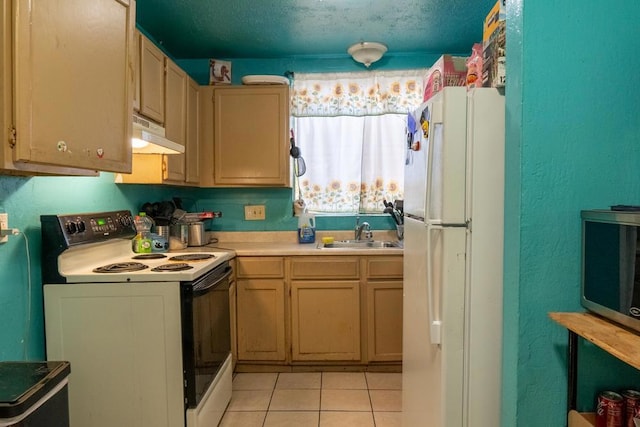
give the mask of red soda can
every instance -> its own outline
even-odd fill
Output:
[[[640,392],[635,390],[624,390],[621,394],[624,399],[624,404],[625,408],[624,413],[624,420],[623,427],[635,427],[634,418],[640,411]]]
[[[623,412],[624,398],[619,394],[612,391],[604,391],[598,395],[597,402],[596,427],[623,427]]]

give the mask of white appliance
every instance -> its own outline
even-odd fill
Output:
[[[184,153],[185,147],[166,138],[166,133],[165,128],[142,117],[134,114],[133,119],[132,146],[132,152],[139,154],[179,154]]]
[[[130,211],[41,216],[42,234],[42,269],[47,359],[70,361],[69,394],[70,427],[138,426],[143,427],[210,427],[218,424],[231,397],[232,374],[229,301],[230,252],[204,252],[135,254],[131,248],[131,239],[135,234]]]
[[[403,302],[403,427],[494,427],[500,425],[502,326],[504,168],[504,98],[496,89],[484,88],[467,91],[465,87],[446,87],[412,114],[417,132],[408,132],[408,146],[405,173],[404,293]],[[428,121],[428,137],[424,136],[421,122]]]

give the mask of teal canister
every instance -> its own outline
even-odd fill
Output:
[[[300,244],[307,243],[314,243],[315,241],[316,230],[315,221],[315,215],[307,212],[302,212],[298,219],[298,240]]]

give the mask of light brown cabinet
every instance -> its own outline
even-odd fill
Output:
[[[143,35],[140,35],[140,106],[139,113],[160,124],[164,124],[165,118],[165,55],[153,42]]]
[[[289,149],[289,94],[287,85],[246,85],[242,86],[213,87],[206,101],[209,105],[203,108],[203,118],[208,128],[203,134],[203,160],[208,163],[201,170],[209,172],[201,176],[201,187],[235,187],[246,186],[291,187],[291,179]]]
[[[361,357],[360,336],[360,304],[359,261],[357,257],[326,257],[293,257],[291,263],[291,309],[292,361],[359,361]]]
[[[402,257],[370,257],[366,259],[367,271],[366,293],[367,315],[367,332],[368,360],[372,362],[390,362],[402,360],[403,285]]]
[[[116,183],[189,185],[199,185],[199,86],[173,61],[143,35],[140,35],[140,113],[164,126],[166,138],[185,147],[185,153],[168,155],[156,154],[133,154],[132,174],[116,176]]]
[[[187,96],[187,74],[170,59],[165,56],[165,78],[164,82],[165,86],[165,125],[166,137],[170,140],[185,147],[186,130],[187,116],[186,118]],[[166,180],[171,183],[180,184],[185,183],[185,154],[165,155],[166,167]]]
[[[200,103],[199,86],[193,79],[187,78],[186,116],[185,153],[185,183],[199,186],[200,180],[200,120],[199,107]]]
[[[134,32],[132,54],[133,59],[132,76],[132,84],[133,88],[132,93],[133,98],[132,105],[134,111],[139,112],[140,110],[140,59],[141,39],[142,35],[137,29]]]
[[[360,308],[359,281],[341,281],[337,280],[313,281],[292,281],[291,289],[292,335],[292,361],[359,361],[361,357],[360,346]]]
[[[104,171],[129,172],[131,164],[132,55],[135,15],[135,2],[112,0],[50,2],[45,0],[14,0],[2,2],[0,26],[2,72],[0,85],[2,138],[4,142],[0,151],[0,167],[5,173],[30,174],[94,174],[98,170]],[[76,19],[88,15],[101,16],[99,20]]]
[[[237,323],[238,361],[244,365],[256,361],[263,363],[316,365],[323,364],[396,364],[402,361],[402,255],[383,256],[302,256],[280,257],[238,257]]]
[[[284,362],[286,358],[285,327],[285,302],[284,257],[238,257],[237,262],[237,298],[236,302],[237,318],[237,341],[238,361],[257,361]]]

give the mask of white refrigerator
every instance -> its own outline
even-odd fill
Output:
[[[416,132],[408,132],[405,177],[404,287],[403,306],[403,427],[494,427],[500,425],[502,330],[504,168],[504,97],[494,88],[467,89],[462,87],[446,87],[412,114],[409,129],[415,126]],[[422,122],[428,122],[428,132],[424,131]]]

